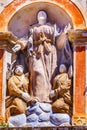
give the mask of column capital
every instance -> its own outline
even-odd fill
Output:
[[[69,41],[71,41],[73,45],[87,45],[87,27],[86,29],[82,29],[74,30],[72,29],[68,31]]]

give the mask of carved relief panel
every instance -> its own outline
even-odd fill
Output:
[[[68,1],[68,5],[75,9],[77,13],[71,17],[67,12],[69,10],[67,6],[65,1],[60,2],[60,1],[53,2],[49,0],[49,2],[41,1],[26,2],[22,1],[18,2],[17,6],[21,8],[16,12],[16,6],[17,1],[13,2],[8,6],[11,7],[14,5],[14,12],[12,9],[12,13],[9,13],[9,22],[6,18],[6,22],[1,26],[2,20],[0,23],[1,30],[4,30],[0,34],[0,48],[3,49],[6,60],[4,68],[6,68],[6,73],[3,71],[3,83],[5,82],[5,91],[3,91],[4,95],[3,96],[4,100],[3,103],[4,109],[1,116],[5,115],[6,120],[10,125],[17,126],[28,125],[33,127],[36,126],[48,126],[71,125],[71,121],[73,112],[72,107],[73,109],[73,79],[77,85],[76,86],[80,85],[76,78],[75,80],[76,75],[73,70],[73,47],[72,41],[69,40],[69,35],[68,30],[72,29],[81,24],[85,24],[84,20],[82,16],[78,10],[72,3],[73,2]],[[81,63],[82,71],[84,74],[84,66],[83,57],[81,61],[78,51],[82,51],[81,56],[85,56],[84,45],[83,48],[77,47],[75,51],[76,53],[75,58],[78,58]],[[75,95],[75,102],[74,109],[77,113],[78,105],[77,99],[78,95]],[[85,78],[83,73],[83,85],[80,89],[79,95],[83,93],[83,91],[81,91],[84,87],[85,82],[84,78]],[[74,58],[74,66],[79,64]],[[82,19],[76,19],[77,14]],[[0,16],[4,19],[3,11]],[[74,85],[74,92],[77,92],[76,88]],[[63,5],[62,9],[59,5]],[[78,72],[78,68],[74,68]],[[84,108],[84,106],[82,110],[81,108],[81,114]],[[84,105],[84,101],[81,105],[85,106]],[[23,8],[21,6],[23,2]],[[73,73],[74,73],[75,77],[73,77]],[[19,119],[19,122],[16,120]],[[72,14],[72,10],[70,13]],[[6,101],[5,99],[6,94]],[[66,9],[66,11],[63,10]],[[82,79],[81,82],[82,84]]]

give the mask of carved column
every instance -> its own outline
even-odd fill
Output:
[[[74,71],[73,80],[73,111],[72,124],[75,125],[87,125],[87,30],[78,30],[74,31],[72,29],[69,33],[69,38],[70,40],[73,44],[73,67]]]

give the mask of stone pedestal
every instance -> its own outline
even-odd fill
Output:
[[[69,36],[70,41],[72,41],[73,45],[73,67],[74,71],[73,80],[73,111],[72,124],[75,125],[87,125],[87,30],[78,30],[74,31],[70,31]]]

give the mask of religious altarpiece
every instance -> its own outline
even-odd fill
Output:
[[[38,0],[26,2],[22,1],[19,2],[15,0],[1,13],[0,17],[4,19],[0,23],[0,30],[1,28],[0,37],[0,46],[1,50],[0,55],[1,56],[0,61],[1,73],[1,93],[0,97],[1,105],[1,116],[5,117],[5,121],[9,122],[9,126],[26,126],[35,127],[48,126],[52,127],[64,125],[66,126],[73,125],[87,125],[86,116],[87,109],[86,106],[86,90],[86,57],[86,53],[87,49],[86,45],[87,33],[86,29],[79,29],[85,27],[85,21],[81,13],[78,9],[73,3],[69,1],[65,2],[66,1],[59,2],[59,0],[46,2],[42,0],[39,2]],[[75,14],[70,10],[69,6],[76,10]],[[6,12],[8,12],[8,19],[6,19]],[[7,11],[12,8],[11,12]],[[71,15],[68,14],[68,10]],[[50,10],[53,8],[54,11]],[[79,16],[79,19],[76,17]]]

